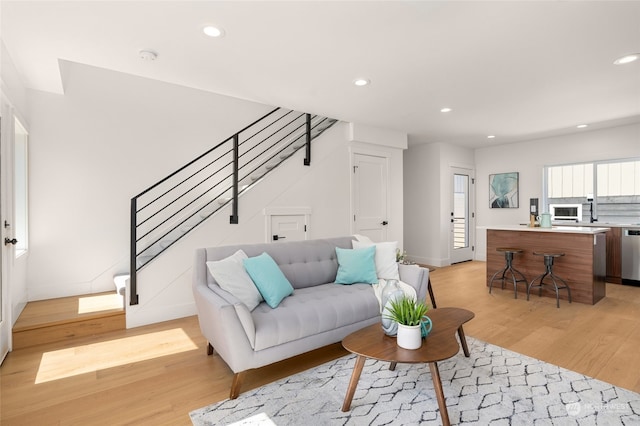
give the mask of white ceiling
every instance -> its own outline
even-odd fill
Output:
[[[624,66],[612,65],[615,58],[640,51],[640,1],[573,1],[418,1],[317,1],[277,2],[215,1],[1,1],[1,36],[27,88],[63,93],[59,59],[76,62],[259,102],[410,133],[410,143],[446,142],[469,147],[479,147],[640,121],[640,61]],[[224,38],[214,39],[202,35],[205,24],[217,24],[227,32]],[[157,61],[143,62],[137,55],[142,47],[158,51]],[[360,76],[372,80],[368,87],[355,87],[351,82]],[[452,107],[452,113],[440,113],[441,107]],[[582,122],[591,126],[584,130],[575,129]]]

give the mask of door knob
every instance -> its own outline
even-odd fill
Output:
[[[6,244],[4,245],[13,244],[13,245],[17,244],[18,240],[14,238],[13,239],[5,238],[4,243]]]
[[[381,223],[383,225],[387,225],[388,224],[388,220],[387,222],[386,220]]]
[[[278,241],[279,239],[283,239],[287,238],[283,236],[273,235],[272,237],[273,241]]]

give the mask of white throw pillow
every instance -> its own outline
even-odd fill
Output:
[[[222,289],[229,292],[245,304],[251,312],[263,299],[260,293],[243,265],[243,260],[248,258],[244,251],[238,250],[236,253],[224,259],[217,261],[210,261],[206,262],[208,268],[211,274]]]
[[[354,236],[357,241],[373,244],[375,243],[368,237],[363,235],[357,234],[354,235]]]
[[[376,271],[378,279],[392,279],[399,280],[398,266],[396,260],[396,255],[398,243],[397,242],[383,242],[379,243],[367,242],[353,240],[352,245],[354,249],[364,248],[372,246],[376,246],[375,257]]]

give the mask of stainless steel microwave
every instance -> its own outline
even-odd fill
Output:
[[[563,221],[582,222],[582,204],[550,204],[549,207],[552,221]]]

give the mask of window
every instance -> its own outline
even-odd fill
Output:
[[[640,223],[640,159],[624,159],[624,160],[606,161],[545,167],[545,205],[554,204],[582,204],[583,221],[589,221],[593,218],[599,222],[628,223]]]
[[[19,121],[15,119],[14,159],[14,236],[18,241],[16,245],[16,257],[27,251],[28,245],[28,202],[28,180],[28,134]]]

